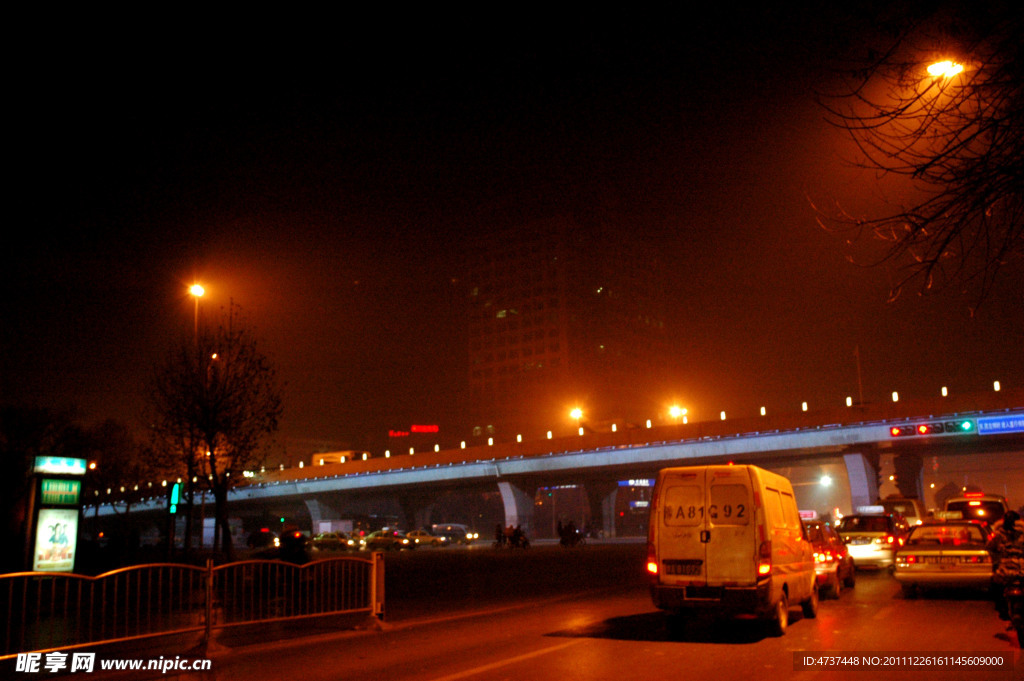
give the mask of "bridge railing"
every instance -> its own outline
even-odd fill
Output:
[[[345,557],[320,560],[304,565],[262,560],[201,567],[176,564],[150,564],[121,569],[95,576],[30,572],[0,575],[0,632],[0,660],[12,657],[18,653],[58,650],[177,634],[198,633],[204,647],[209,641],[213,630],[248,624],[345,614],[383,615],[383,559],[378,552],[369,557]]]

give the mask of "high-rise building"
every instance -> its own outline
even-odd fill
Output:
[[[585,412],[580,425],[600,430],[615,422],[620,428],[640,423],[664,410],[670,383],[678,373],[667,320],[667,291],[657,252],[632,235],[627,225],[583,228],[569,218],[556,218],[495,234],[474,242],[468,260],[470,402],[475,436],[522,434],[526,437],[540,437],[547,429],[562,434],[579,425],[568,414],[576,406]]]

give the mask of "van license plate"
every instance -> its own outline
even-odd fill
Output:
[[[681,575],[690,576],[699,575],[701,570],[702,561],[698,560],[664,560],[665,575]]]

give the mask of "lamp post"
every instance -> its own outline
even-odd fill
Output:
[[[570,416],[576,421],[578,434],[583,435],[582,429],[581,422],[583,415],[582,409],[578,407],[571,409]]]
[[[189,289],[190,294],[193,296],[195,302],[194,313],[194,337],[197,345],[198,343],[198,322],[199,300],[205,293],[204,287],[197,283],[192,285]]]

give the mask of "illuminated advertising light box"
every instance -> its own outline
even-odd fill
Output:
[[[47,506],[78,506],[80,498],[81,481],[77,480],[55,479],[43,478],[40,484],[40,504]]]
[[[79,511],[75,509],[42,509],[39,511],[33,557],[33,571],[46,572],[73,572],[77,544]]]
[[[86,460],[82,459],[63,457],[41,456],[36,456],[34,463],[34,472],[38,473],[58,475],[85,475],[86,471]]]

